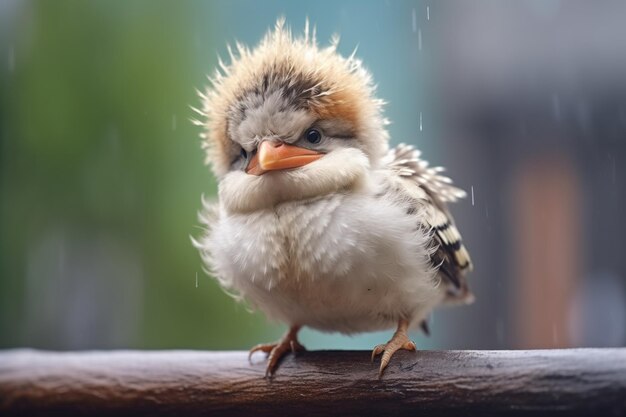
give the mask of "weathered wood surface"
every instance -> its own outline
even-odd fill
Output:
[[[306,352],[285,358],[273,380],[263,379],[265,368],[262,354],[254,358],[250,365],[245,352],[147,351],[70,352],[64,353],[23,350],[0,351],[0,416],[25,415],[130,415],[134,416],[197,415],[243,415],[276,417],[286,415],[386,415],[390,416],[489,415],[626,415],[626,349],[577,349],[573,350],[500,351],[440,351],[400,352],[393,358],[382,379],[377,378],[377,363],[372,364],[367,351],[328,351]]]

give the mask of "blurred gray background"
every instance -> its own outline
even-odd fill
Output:
[[[318,40],[325,44],[334,32],[341,35],[340,51],[347,55],[358,45],[358,55],[375,76],[379,97],[386,99],[392,143],[415,143],[432,163],[445,166],[458,184],[468,191],[468,198],[452,208],[476,265],[470,279],[478,300],[473,306],[437,311],[431,320],[432,337],[414,335],[420,348],[544,348],[578,346],[622,346],[626,344],[626,217],[626,1],[525,0],[521,1],[219,1],[56,1],[0,0],[0,348],[23,346],[54,349],[147,348],[245,349],[256,343],[275,339],[284,328],[232,301],[204,271],[188,236],[200,234],[196,217],[201,194],[214,195],[216,186],[200,150],[199,130],[190,124],[190,105],[199,106],[195,89],[203,89],[219,55],[226,56],[226,43],[238,40],[254,46],[280,14],[299,33],[307,17],[317,26]],[[388,339],[392,331],[346,338],[307,330],[301,336],[308,348],[369,348]]]

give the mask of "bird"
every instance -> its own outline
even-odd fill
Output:
[[[202,147],[218,183],[217,201],[204,199],[199,215],[203,235],[191,239],[201,256],[205,270],[215,278],[227,293],[273,320],[288,325],[288,330],[278,342],[255,345],[248,353],[263,352],[267,354],[266,378],[273,376],[282,357],[305,349],[298,339],[298,331],[304,326],[321,331],[350,334],[396,329],[390,341],[372,348],[372,361],[380,355],[379,378],[397,350],[416,351],[416,344],[408,337],[409,330],[421,328],[428,335],[428,318],[436,306],[470,304],[474,298],[465,279],[473,264],[447,205],[466,196],[438,167],[431,167],[414,146],[403,144],[391,148],[384,109],[385,101],[377,97],[372,75],[355,53],[345,57],[338,52],[339,37],[334,36],[327,46],[319,45],[307,19],[302,34],[296,35],[281,17],[253,49],[240,43],[228,48],[229,60],[226,64],[221,58],[207,88],[198,92],[202,105],[196,111],[201,117],[192,121],[201,127]]]

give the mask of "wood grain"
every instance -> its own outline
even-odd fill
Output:
[[[264,355],[257,356],[250,365],[245,352],[156,351],[51,352],[28,350],[0,351],[0,416],[79,415],[130,415],[134,416],[205,415],[241,415],[264,416],[303,415],[323,416],[346,415],[432,416],[451,415],[626,415],[626,349],[577,349],[571,350],[498,351],[442,351],[398,352],[381,379],[377,379],[377,363],[371,364],[368,351],[324,351],[306,352],[285,358],[273,380],[264,379]]]

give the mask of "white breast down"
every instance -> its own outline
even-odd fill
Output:
[[[379,330],[395,327],[400,318],[407,318],[416,326],[443,299],[444,294],[429,259],[426,233],[417,227],[417,218],[406,214],[405,209],[370,193],[335,194],[313,200],[279,204],[274,208],[247,214],[220,214],[219,220],[200,244],[211,256],[211,268],[223,286],[241,296],[272,319],[292,325],[304,325],[324,331],[350,333]]]

